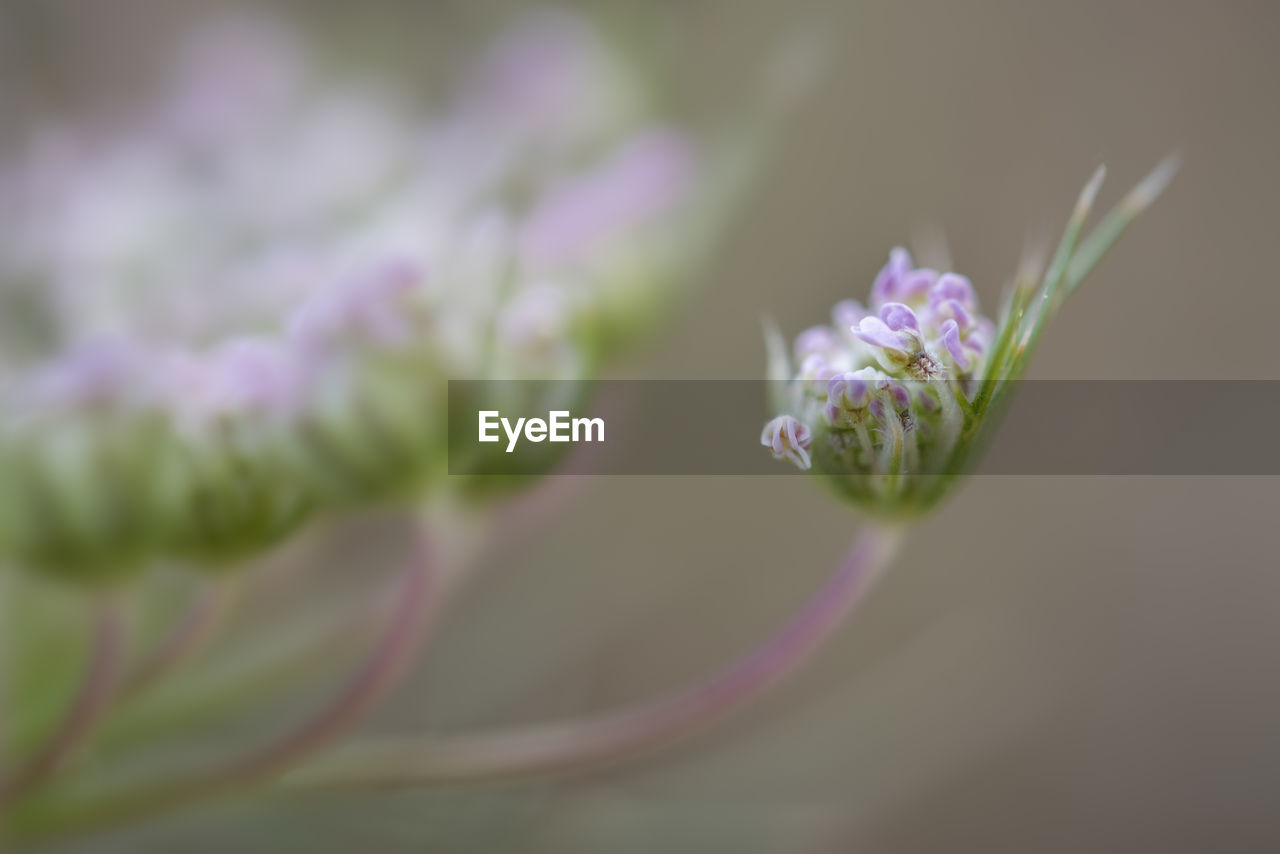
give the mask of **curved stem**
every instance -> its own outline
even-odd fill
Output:
[[[176,668],[198,649],[209,636],[226,609],[229,599],[229,589],[223,584],[210,583],[203,587],[156,646],[132,669],[124,680],[120,693],[120,699],[125,700],[142,693]]]
[[[201,662],[202,675],[193,680],[182,674],[162,687],[158,701],[144,695],[136,706],[120,706],[96,737],[95,748],[107,760],[145,740],[154,744],[185,730],[192,733],[204,724],[253,705],[265,703],[324,674],[333,672],[335,661],[348,659],[353,647],[369,645],[379,637],[388,616],[386,603],[378,599],[343,619],[291,619],[271,634],[269,647],[254,647],[268,639],[266,632],[256,632],[246,641],[238,638],[239,654]]]
[[[110,705],[119,685],[127,634],[124,617],[119,602],[109,598],[99,605],[94,615],[89,641],[89,657],[82,679],[61,721],[41,744],[7,777],[0,781],[0,811],[9,802],[37,787],[49,778],[77,748],[87,740]]]
[[[407,569],[404,583],[399,591],[396,610],[382,638],[334,700],[300,727],[280,740],[212,775],[210,780],[233,786],[278,773],[302,758],[326,746],[359,722],[398,683],[416,656],[430,618],[434,613],[433,568],[425,554],[420,553]]]
[[[423,548],[406,569],[404,581],[396,593],[395,609],[374,649],[364,658],[341,691],[318,712],[279,739],[211,771],[197,771],[184,778],[156,781],[131,790],[117,791],[79,803],[37,803],[15,816],[12,823],[15,839],[116,823],[135,817],[152,814],[230,793],[242,787],[270,780],[300,760],[325,747],[355,726],[398,682],[416,656],[421,639],[435,611],[435,572]]]
[[[846,558],[819,591],[779,631],[753,651],[700,684],[638,708],[579,721],[527,726],[486,734],[385,740],[353,745],[317,763],[291,772],[282,782],[293,787],[311,788],[380,785],[433,785],[561,771],[613,761],[657,748],[704,728],[762,694],[806,660],[839,625],[892,557],[901,536],[900,529],[870,525],[862,532]]]

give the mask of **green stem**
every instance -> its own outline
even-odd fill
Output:
[[[884,450],[884,472],[881,479],[881,494],[887,499],[896,495],[902,487],[904,475],[904,429],[891,395],[887,393],[883,395],[885,429],[887,433]]]

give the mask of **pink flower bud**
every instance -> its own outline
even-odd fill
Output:
[[[774,458],[789,460],[802,470],[811,468],[811,457],[809,451],[812,444],[812,433],[807,425],[790,415],[775,417],[765,425],[761,435],[761,444],[769,448]]]

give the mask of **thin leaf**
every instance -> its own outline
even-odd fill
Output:
[[[1085,222],[1106,174],[1105,165],[1098,168],[1082,190],[1064,233],[1046,272],[1038,304],[1035,308],[1030,325],[1023,331],[1022,342],[1026,349],[1032,349],[1047,316],[1060,302],[1056,295],[1067,273]]]
[[[1111,248],[1128,227],[1164,190],[1177,172],[1180,165],[1180,158],[1176,155],[1170,155],[1164,159],[1105,216],[1081,245],[1069,264],[1065,279],[1065,296],[1073,292]]]

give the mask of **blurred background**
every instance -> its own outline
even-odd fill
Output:
[[[69,851],[325,850],[539,852],[1275,851],[1280,847],[1280,692],[1274,666],[1280,631],[1276,480],[1268,478],[1007,478],[975,479],[911,536],[896,566],[837,639],[783,688],[713,732],[639,761],[567,779],[464,790],[330,795],[215,807],[64,846]],[[1280,304],[1271,251],[1280,225],[1279,8],[1270,2],[861,2],[696,0],[571,4],[603,27],[637,35],[639,55],[658,66],[680,116],[750,111],[759,70],[794,36],[825,52],[825,67],[784,128],[696,291],[615,375],[651,378],[759,378],[763,370],[760,316],[773,315],[788,335],[822,320],[837,299],[863,296],[890,248],[929,228],[945,231],[955,261],[992,311],[1027,242],[1055,240],[1078,189],[1099,162],[1110,167],[1104,207],[1170,150],[1183,154],[1183,172],[1055,321],[1031,373],[1041,378],[1280,378],[1274,335]],[[577,498],[515,548],[495,549],[448,613],[408,685],[367,724],[368,730],[456,729],[550,718],[618,705],[694,679],[753,644],[804,600],[842,553],[858,523],[854,515],[804,478],[654,478],[576,479]],[[157,48],[219,4],[126,0],[98,3],[0,2],[0,145],[51,104],[109,103],[154,73]],[[381,63],[429,100],[459,60],[528,4],[370,1],[358,4],[302,2],[280,6],[352,63]]]

